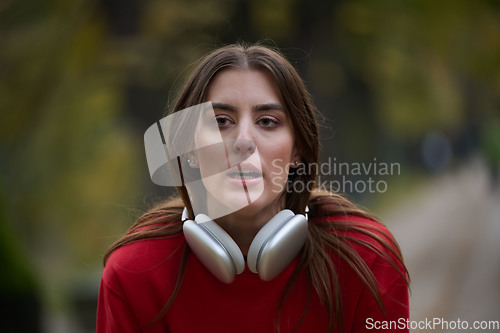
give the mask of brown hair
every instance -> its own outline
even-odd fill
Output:
[[[376,221],[375,217],[365,212],[340,195],[325,191],[311,190],[312,186],[305,186],[303,191],[283,191],[285,207],[297,213],[304,213],[306,206],[310,207],[308,235],[303,250],[300,254],[299,263],[283,292],[276,321],[276,327],[278,331],[281,310],[298,278],[300,272],[306,271],[309,295],[313,287],[328,312],[329,332],[337,326],[342,331],[342,306],[338,276],[331,258],[332,253],[337,254],[356,270],[382,310],[385,309],[375,277],[364,261],[348,242],[355,242],[370,247],[366,242],[341,236],[337,231],[356,231],[369,236],[382,245],[387,251],[378,253],[408,282],[408,275],[398,246],[390,235],[380,236],[380,231],[349,220],[349,216],[362,216]],[[215,50],[204,58],[188,79],[173,108],[172,113],[203,102],[205,95],[212,78],[220,71],[230,67],[245,69],[264,70],[273,76],[279,88],[294,131],[295,143],[302,159],[301,165],[312,172],[290,173],[289,183],[315,184],[318,171],[308,165],[319,165],[319,144],[318,127],[315,109],[305,85],[292,65],[276,50],[260,45],[244,45],[240,44],[226,46]],[[183,206],[192,212],[186,188],[182,186],[177,188],[181,198],[174,198],[161,203],[139,218],[126,235],[111,246],[104,258],[105,263],[113,251],[123,245],[142,239],[171,236],[180,233],[182,229],[180,218]],[[172,304],[180,287],[189,250],[186,245],[181,271],[172,295],[156,320],[160,319]],[[331,223],[314,223],[315,218],[338,216],[346,216]],[[300,325],[307,311],[307,303],[303,315],[299,320],[296,327]]]

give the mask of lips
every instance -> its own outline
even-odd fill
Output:
[[[248,162],[244,162],[237,165],[229,170],[226,174],[230,182],[240,184],[244,181],[246,185],[251,185],[260,182],[263,176],[261,170],[253,164]]]
[[[254,179],[262,176],[262,174],[260,173],[255,172],[246,170],[242,170],[242,172],[232,172],[228,174],[228,177],[232,178],[243,179],[247,180],[248,179]]]

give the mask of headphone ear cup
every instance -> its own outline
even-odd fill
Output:
[[[294,215],[292,211],[285,209],[272,218],[256,235],[250,246],[247,258],[247,263],[251,271],[259,274],[260,278],[265,281],[272,280],[284,270],[296,256],[302,247],[307,236],[307,219],[301,214]]]
[[[187,220],[183,225],[183,233],[190,248],[209,271],[221,281],[225,283],[232,283],[236,275],[244,271],[245,265],[244,258],[239,248],[232,238],[218,225],[207,216],[203,214],[199,214],[194,220]]]

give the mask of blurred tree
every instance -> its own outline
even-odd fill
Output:
[[[120,205],[128,206],[137,200],[137,191],[142,191],[136,172],[141,160],[140,142],[128,121],[119,117],[122,106],[122,67],[113,61],[113,54],[106,43],[104,26],[91,3],[85,1],[73,2],[39,2],[19,1],[10,3],[2,7],[0,22],[3,50],[0,55],[0,101],[1,117],[0,158],[2,170],[1,183],[4,195],[5,217],[2,221],[22,236],[22,242],[33,260],[37,277],[42,288],[43,299],[48,313],[56,309],[65,310],[68,302],[64,293],[65,286],[77,271],[99,267],[99,255],[110,244],[110,236],[126,225],[116,215]]]
[[[9,306],[4,306],[2,310],[2,315],[0,323],[0,331],[3,332],[35,333],[40,332],[41,314],[41,303],[39,286],[35,278],[33,270],[29,264],[30,260],[26,256],[24,252],[24,248],[20,245],[18,236],[15,231],[9,228],[5,220],[4,206],[0,200],[0,261],[2,264],[2,270],[0,276],[0,298],[3,304]]]
[[[477,106],[483,101],[499,95],[498,73],[500,66],[500,7],[497,2],[485,1],[458,1],[437,3],[428,0],[403,2],[386,0],[377,2],[367,1],[344,2],[339,11],[337,22],[338,50],[348,55],[348,66],[358,71],[359,75],[369,86],[373,94],[377,121],[375,125],[383,136],[411,143],[422,138],[429,129],[442,130],[456,140],[470,126],[475,126],[486,113]],[[475,102],[469,103],[471,97]]]

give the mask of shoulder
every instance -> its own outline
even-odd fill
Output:
[[[181,233],[172,236],[144,239],[138,240],[122,246],[116,249],[110,256],[106,266],[112,266],[130,270],[140,270],[149,268],[150,265],[155,265],[160,261],[175,256],[177,252],[181,249],[185,243],[185,239]]]
[[[344,278],[340,280],[341,288],[347,297],[347,303],[356,302],[351,305],[356,308],[362,303],[364,307],[371,308],[373,312],[379,307],[367,283],[371,280],[375,282],[385,305],[389,311],[396,311],[399,317],[407,317],[408,291],[408,276],[398,244],[388,229],[383,223],[366,217],[355,215],[333,215],[314,219],[310,222],[314,224],[327,224],[328,228],[320,228],[330,235],[331,255],[337,271]]]
[[[329,230],[329,232],[343,238],[350,239],[352,238],[360,240],[370,241],[374,244],[386,241],[391,243],[395,243],[395,240],[387,227],[382,222],[366,217],[358,215],[352,215],[336,214],[322,217],[318,217],[311,220],[311,223],[318,224],[328,225],[324,230]]]
[[[398,243],[389,230],[382,222],[362,216],[356,215],[330,215],[330,216],[315,218],[310,222],[314,224],[327,225],[323,230],[334,237],[336,243],[340,243],[346,245],[357,253],[368,266],[375,270],[379,267],[381,262],[385,264],[381,266],[391,266],[400,270],[404,271],[404,265]],[[342,247],[345,250],[348,247]]]
[[[364,211],[347,199],[339,194],[321,191],[317,191],[310,200],[308,205],[311,210],[310,215],[312,217],[309,222],[323,230],[326,230],[341,237],[353,237],[367,240],[377,238],[394,241],[394,239],[385,225],[379,221],[372,215]]]
[[[160,312],[166,301],[172,293],[178,279],[185,246],[185,239],[181,232],[169,236],[149,238],[133,241],[114,250],[109,257],[103,271],[99,295],[100,303],[100,314],[101,322],[104,318],[114,325],[123,325],[122,319],[126,318],[125,322],[132,320],[128,317],[133,317],[141,326],[150,322],[156,314]],[[127,314],[118,318],[119,313]]]
[[[112,285],[117,283],[122,284],[124,280],[132,280],[134,281],[153,278],[157,275],[160,276],[165,274],[165,278],[171,273],[175,276],[181,261],[185,245],[185,239],[182,233],[178,233],[168,236],[142,239],[133,241],[114,250],[110,256],[103,270],[103,282]]]

